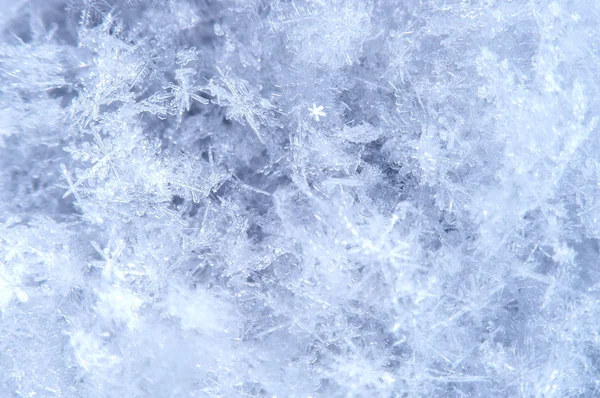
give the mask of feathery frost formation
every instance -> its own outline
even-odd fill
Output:
[[[600,5],[588,0],[45,0],[0,0],[0,397],[301,397],[544,397],[600,397],[600,125]]]

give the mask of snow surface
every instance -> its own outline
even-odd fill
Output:
[[[443,397],[600,397],[600,3],[592,0],[99,0],[0,0],[0,397],[267,397]]]

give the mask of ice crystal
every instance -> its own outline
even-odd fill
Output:
[[[317,122],[319,122],[321,116],[322,117],[323,117],[327,115],[323,110],[324,107],[323,106],[319,106],[317,107],[313,102],[313,104],[312,108],[309,108],[310,115],[314,117]]]
[[[600,133],[599,128],[600,6],[589,0],[526,1],[394,0],[18,0],[0,2],[0,380],[0,397],[600,397]]]

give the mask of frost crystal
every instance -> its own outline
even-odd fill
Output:
[[[308,109],[310,112],[311,116],[313,116],[318,123],[321,117],[323,117],[327,115],[323,110],[324,108],[323,106],[319,106],[317,107],[313,102],[313,104],[312,108],[308,108]]]
[[[482,397],[600,397],[600,103],[599,5],[589,0],[528,1],[390,0],[19,0],[2,2],[0,22],[0,397],[314,397]]]

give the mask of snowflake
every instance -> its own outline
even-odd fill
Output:
[[[319,118],[328,115],[324,112],[323,111],[324,107],[323,106],[319,106],[317,107],[313,102],[313,107],[307,109],[309,110],[311,115],[314,116],[316,121],[319,122],[320,119]]]

